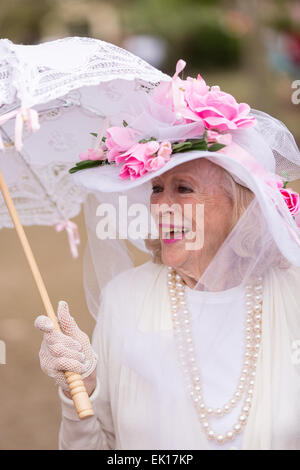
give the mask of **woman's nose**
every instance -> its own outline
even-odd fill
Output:
[[[175,201],[173,200],[172,196],[169,192],[165,191],[163,191],[163,192],[157,195],[154,205],[152,207],[152,212],[155,217],[161,221],[159,222],[161,222],[163,218],[168,216],[169,218],[174,212],[172,205],[173,205]]]
[[[164,206],[169,205],[167,206],[171,206],[175,203],[174,198],[171,192],[167,190],[165,190],[159,194],[159,196],[156,201],[159,205]]]

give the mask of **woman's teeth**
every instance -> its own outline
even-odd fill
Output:
[[[173,237],[176,238],[178,236],[183,236],[181,235],[187,232],[187,229],[170,229],[168,230],[163,230],[162,233],[162,237],[165,238]]]

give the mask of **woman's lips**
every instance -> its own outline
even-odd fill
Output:
[[[182,240],[184,238],[184,234],[183,232],[181,237],[173,238],[168,238],[166,239],[162,238],[162,241],[166,244],[168,244],[176,242]]]
[[[183,239],[185,235],[185,233],[183,230],[180,234],[179,231],[176,231],[176,235],[174,232],[169,232],[167,238],[164,238],[165,234],[163,234],[161,238],[163,242],[167,244],[176,242]]]
[[[185,234],[187,230],[182,230],[182,225],[164,224],[160,223],[158,227],[162,228],[161,233],[161,239],[164,243],[169,244],[178,241],[182,240],[185,236]],[[170,229],[168,230],[163,230],[163,227]]]

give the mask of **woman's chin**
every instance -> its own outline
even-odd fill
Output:
[[[175,268],[182,265],[185,261],[187,257],[187,253],[185,249],[185,245],[182,240],[174,243],[164,243],[164,241],[161,241],[161,256],[163,264],[174,267]]]

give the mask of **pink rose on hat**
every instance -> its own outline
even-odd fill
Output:
[[[281,180],[277,181],[277,185],[281,194],[283,197],[289,209],[290,213],[294,216],[299,212],[300,206],[300,197],[298,193],[291,190],[292,189],[285,188],[283,183]]]
[[[187,80],[185,95],[185,99],[188,107],[188,113],[182,112],[183,116],[193,121],[202,121],[207,129],[216,129],[220,132],[235,129],[252,127],[256,120],[254,116],[249,116],[250,106],[246,103],[238,103],[233,96],[228,93],[221,91],[219,86],[212,86],[207,92],[204,83],[203,77],[198,76],[197,80],[193,79]],[[200,84],[201,93],[196,91]],[[196,88],[194,81],[200,83]]]

